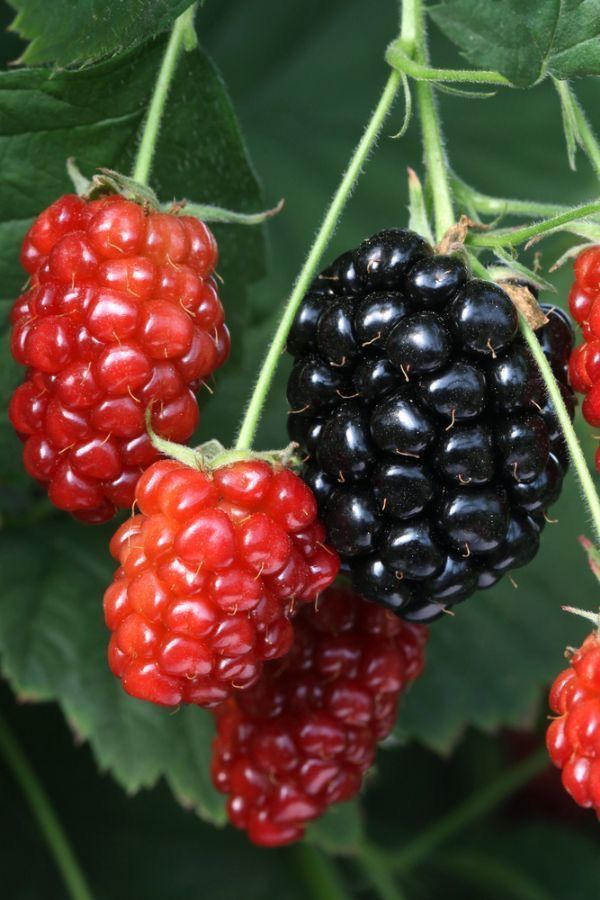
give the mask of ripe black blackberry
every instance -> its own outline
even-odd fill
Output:
[[[289,433],[307,454],[303,475],[316,494],[330,543],[337,549],[357,591],[412,621],[430,621],[477,589],[494,585],[505,573],[530,561],[536,554],[547,508],[558,498],[568,459],[561,432],[534,362],[518,330],[517,313],[508,295],[497,284],[472,278],[458,256],[437,255],[421,237],[409,231],[391,230],[379,233],[343,255],[316,278],[301,304],[287,344],[296,361],[288,383]],[[572,413],[575,401],[566,380],[566,368],[573,338],[570,322],[562,311],[544,306],[550,322],[537,332]]]

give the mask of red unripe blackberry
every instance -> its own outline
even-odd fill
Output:
[[[569,296],[569,304],[572,315],[581,326],[584,340],[571,354],[569,369],[570,384],[576,391],[585,395],[582,406],[583,417],[595,428],[600,427],[600,246],[591,246],[579,254],[574,264],[575,281]],[[600,449],[595,458],[596,469],[600,472]]]
[[[27,290],[15,303],[11,315],[13,357],[28,369],[25,381],[14,393],[10,407],[10,420],[24,443],[24,464],[30,475],[47,487],[51,502],[87,522],[108,520],[118,507],[130,507],[140,473],[160,456],[147,438],[144,417],[146,407],[153,402],[152,423],[156,434],[176,442],[186,442],[198,424],[199,414],[195,391],[228,357],[229,337],[212,273],[217,261],[217,245],[208,227],[192,217],[150,211],[116,194],[92,201],[66,194],[41,213],[24,237],[20,259],[30,278]]]
[[[570,655],[570,666],[558,675],[552,687],[549,700],[550,706],[557,717],[552,720],[547,732],[547,747],[553,763],[562,770],[562,783],[578,805],[594,809],[600,818],[600,634],[596,631],[587,637],[582,646]]]
[[[245,689],[257,681],[265,660],[282,657],[293,643],[290,617],[298,605],[313,600],[335,579],[339,566],[338,555],[324,544],[324,528],[316,518],[316,503],[310,490],[291,470],[256,459],[247,459],[204,472],[171,459],[157,462],[144,472],[134,492],[141,513],[127,520],[114,535],[109,548],[120,565],[104,598],[105,620],[112,633],[109,650],[109,666],[131,696],[172,707],[185,701],[209,708],[225,701],[234,689]]]
[[[427,631],[423,626],[404,623],[388,611],[342,588],[329,588],[315,605],[302,607],[294,621],[294,645],[284,660],[266,664],[260,679],[250,690],[237,694],[217,710],[217,734],[213,748],[213,781],[217,789],[227,795],[228,817],[236,827],[246,830],[251,841],[262,846],[277,846],[299,840],[309,822],[321,815],[330,805],[351,799],[360,789],[363,777],[374,760],[377,744],[392,731],[400,696],[421,671]]]

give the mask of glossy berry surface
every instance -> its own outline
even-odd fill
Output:
[[[108,664],[132,696],[169,707],[188,702],[209,708],[225,701],[233,689],[246,689],[259,678],[264,660],[281,657],[289,650],[292,640],[291,615],[300,604],[314,600],[334,579],[339,567],[338,555],[324,544],[325,529],[317,519],[316,503],[310,489],[291,470],[248,458],[205,473],[172,460],[159,461],[146,470],[136,486],[136,502],[141,512],[128,520],[116,531],[109,548],[120,564],[104,598],[105,621],[111,633]]]
[[[213,783],[227,798],[229,821],[246,832],[255,844],[272,847],[298,841],[308,823],[323,814],[329,806],[351,799],[361,788],[364,775],[374,761],[377,744],[390,733],[395,720],[399,697],[424,668],[425,628],[404,623],[385,610],[343,589],[329,588],[315,605],[302,607],[294,622],[294,645],[284,660],[266,664],[260,679],[250,690],[237,694],[217,712],[217,734],[213,747]]]
[[[436,255],[420,237],[405,231],[385,231],[339,258],[315,279],[299,309],[287,346],[295,360],[288,384],[290,437],[302,446],[306,459],[303,475],[314,490],[330,542],[337,549],[357,591],[412,621],[429,621],[476,590],[496,584],[505,573],[530,561],[536,554],[545,510],[558,498],[568,459],[560,429],[536,366],[518,330],[517,314],[509,296],[499,285],[471,277],[459,256]],[[576,406],[565,376],[573,339],[569,316],[554,307],[542,305],[549,321],[536,333],[554,370],[571,414]]]
[[[579,649],[572,653],[569,667],[559,674],[552,687],[549,702],[554,716],[547,732],[547,747],[553,763],[562,770],[562,784],[579,806],[591,808],[600,816],[600,636],[595,632],[587,638]]]
[[[28,231],[22,245],[21,262],[30,277],[28,289],[13,306],[11,349],[17,362],[28,368],[24,383],[14,392],[10,407],[11,422],[24,443],[24,464],[30,475],[46,487],[52,503],[87,522],[108,520],[118,507],[131,507],[138,477],[158,456],[146,434],[144,412],[151,403],[153,428],[161,436],[177,442],[186,442],[198,425],[199,415],[195,391],[228,358],[229,337],[212,273],[217,261],[217,245],[207,226],[192,217],[145,211],[139,204],[115,195],[92,201],[66,194],[41,213]]]
[[[600,246],[591,246],[579,254],[574,264],[575,281],[570,291],[569,302],[571,313],[582,329],[583,341],[571,354],[569,365],[569,375],[571,386],[578,392],[585,395],[582,405],[582,413],[590,425],[595,428],[600,427]],[[595,468],[600,472],[600,450],[596,450]]]

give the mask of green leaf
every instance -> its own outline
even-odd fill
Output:
[[[444,0],[439,4],[429,8],[429,13],[440,28],[457,46],[470,63],[480,68],[497,70],[519,87],[527,87],[549,74],[557,78],[568,79],[576,76],[600,74],[600,0],[538,0],[534,3],[526,3],[521,0],[499,0],[483,3],[478,0]]]
[[[211,714],[191,706],[175,712],[129,698],[109,670],[106,661],[107,634],[102,615],[102,595],[111,578],[111,567],[106,549],[111,527],[84,529],[77,523],[59,517],[49,523],[4,533],[0,553],[0,567],[3,573],[4,587],[0,613],[0,651],[2,670],[20,697],[31,701],[57,700],[77,737],[90,741],[100,768],[109,770],[129,792],[154,785],[161,776],[167,779],[177,797],[204,817],[216,822],[224,821],[222,799],[211,787],[209,774],[210,746],[213,730]]]
[[[99,4],[93,0],[51,0],[7,0],[17,13],[11,27],[22,39],[30,41],[20,60],[27,64],[54,63],[59,66],[87,65],[104,57],[123,52],[166,30],[183,11],[191,5],[189,0],[121,0],[117,3],[108,2]]]

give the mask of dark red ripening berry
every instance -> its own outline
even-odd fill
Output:
[[[329,588],[316,605],[302,607],[294,621],[294,645],[284,660],[266,664],[260,679],[250,690],[237,694],[217,710],[217,734],[213,747],[212,776],[216,789],[227,795],[228,816],[235,826],[246,831],[255,844],[272,847],[298,841],[309,822],[323,814],[330,805],[348,800],[356,795],[375,756],[377,744],[392,731],[400,696],[422,670],[427,632],[423,626],[404,623],[388,611],[344,589]]]
[[[325,530],[316,517],[316,504],[310,489],[289,469],[272,466],[265,461],[246,459],[206,473],[169,459],[157,462],[142,475],[134,492],[141,512],[125,522],[114,535],[109,549],[120,565],[104,597],[105,622],[112,632],[108,664],[131,696],[172,707],[183,702],[212,707],[226,700],[234,689],[245,689],[257,681],[265,660],[279,658],[290,649],[293,631],[289,620],[298,605],[314,600],[333,581],[339,569],[338,555],[324,544]]]
[[[217,245],[208,227],[193,217],[147,211],[136,203],[115,195],[91,201],[66,194],[41,213],[29,230],[22,244],[21,261],[30,277],[29,288],[15,303],[11,314],[12,332],[11,347],[14,358],[28,369],[24,383],[15,390],[10,407],[10,420],[24,443],[24,463],[31,476],[46,486],[52,503],[88,522],[107,521],[118,507],[131,507],[139,474],[160,456],[147,438],[144,420],[145,408],[153,402],[152,421],[156,434],[177,442],[186,442],[198,424],[199,414],[195,391],[228,358],[229,337],[212,273],[217,261]]]
[[[579,806],[593,808],[600,818],[600,636],[597,631],[588,636],[580,648],[570,656],[570,666],[559,674],[552,687],[549,700],[552,711],[556,714],[547,731],[547,747],[553,763],[562,770],[562,784]]]
[[[585,395],[582,406],[582,413],[589,424],[596,428],[600,427],[600,246],[591,246],[579,254],[574,264],[575,281],[570,291],[569,302],[571,313],[582,329],[583,341],[571,354],[569,369],[570,384],[576,391]],[[595,459],[596,469],[600,472],[600,448],[597,449]]]

